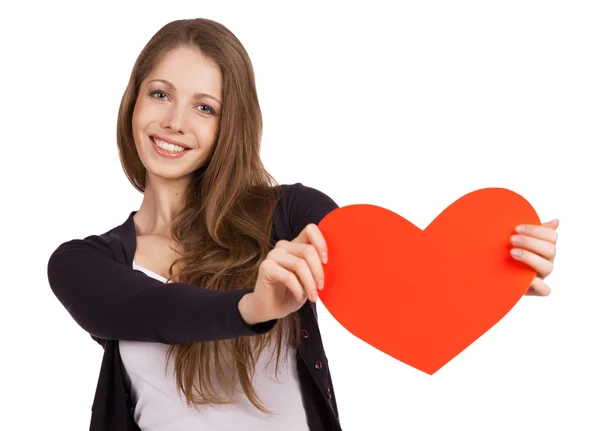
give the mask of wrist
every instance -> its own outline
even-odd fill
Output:
[[[255,294],[252,292],[246,294],[242,297],[238,303],[238,309],[242,318],[246,324],[250,326],[263,322],[257,315],[256,311],[255,298]]]

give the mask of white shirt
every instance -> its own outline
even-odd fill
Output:
[[[275,365],[276,355],[272,349],[266,348],[258,359],[253,384],[261,401],[273,415],[266,415],[252,405],[242,392],[236,392],[233,404],[211,405],[202,405],[197,409],[188,407],[178,392],[174,378],[173,360],[171,360],[165,374],[166,354],[169,345],[160,343],[119,341],[120,351],[134,406],[134,419],[143,431],[231,431],[235,430],[288,431],[308,431],[296,367],[296,351],[291,347],[286,355],[282,355],[279,366],[279,375],[275,377]],[[141,271],[153,278],[166,282],[165,278],[134,263],[133,268]],[[213,370],[212,381],[217,382]]]

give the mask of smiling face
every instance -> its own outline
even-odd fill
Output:
[[[141,161],[146,169],[150,182],[154,176],[166,179],[182,179],[205,165],[215,145],[222,106],[222,76],[217,64],[198,50],[186,47],[178,47],[166,53],[142,82],[132,115],[132,130],[136,148]]]

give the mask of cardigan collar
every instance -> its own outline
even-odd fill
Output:
[[[138,211],[132,211],[129,215],[125,222],[116,228],[116,234],[120,237],[123,248],[124,255],[125,259],[125,263],[129,266],[133,265],[133,260],[136,249],[136,231],[134,221],[134,216]]]

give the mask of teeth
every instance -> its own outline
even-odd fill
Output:
[[[158,139],[153,138],[153,140],[158,147],[165,150],[170,152],[177,153],[185,150],[185,148],[177,145],[170,144]]]

